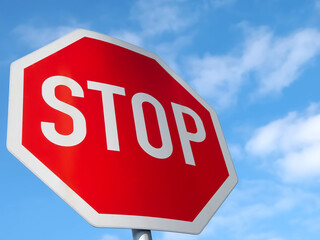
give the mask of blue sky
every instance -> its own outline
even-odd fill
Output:
[[[5,146],[6,138],[9,78],[10,63],[77,28],[83,28],[110,35],[140,46],[157,54],[201,95],[217,111],[239,178],[237,186],[200,235],[188,235],[153,231],[153,238],[163,240],[177,239],[272,240],[319,239],[320,229],[320,80],[320,1],[276,0],[263,1],[253,0],[209,0],[189,1],[185,0],[93,1],[33,1],[1,0],[0,5],[0,113],[0,239],[62,240],[67,239],[114,240],[131,238],[131,231],[126,229],[98,229],[91,226],[7,151]]]

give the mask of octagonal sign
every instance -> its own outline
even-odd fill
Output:
[[[163,230],[196,234],[201,231],[237,183],[237,178],[217,116],[214,110],[156,55],[143,49],[105,35],[80,29],[12,63],[11,67],[8,130],[7,144],[9,151],[91,224],[98,227],[106,227]]]

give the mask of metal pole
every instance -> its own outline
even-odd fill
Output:
[[[133,240],[152,240],[152,237],[151,232],[152,231],[148,230],[132,229],[132,232]]]

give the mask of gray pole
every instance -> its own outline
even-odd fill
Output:
[[[146,230],[132,229],[132,232],[133,240],[152,240],[151,232],[150,230]]]

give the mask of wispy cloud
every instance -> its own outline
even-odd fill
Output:
[[[17,26],[13,29],[12,33],[18,37],[18,39],[31,48],[36,49],[41,47],[74,30],[78,28],[87,28],[90,26],[84,23],[80,23],[76,21],[72,21],[71,23],[65,25],[49,27],[43,27],[32,23],[28,24],[28,23],[21,24]]]
[[[214,8],[218,8],[228,6],[234,3],[235,2],[237,1],[235,0],[209,0],[209,1],[212,5]]]
[[[232,53],[220,56],[208,54],[203,57],[192,57],[189,62],[190,74],[192,78],[192,84],[200,94],[212,100],[217,107],[224,108],[229,106],[237,101],[237,97],[243,86],[250,81],[254,87],[251,96],[258,97],[264,96],[273,93],[279,93],[295,81],[301,73],[305,65],[315,56],[320,52],[320,32],[315,29],[304,29],[283,37],[278,37],[272,32],[263,26],[257,29],[251,30],[247,33],[248,37],[244,41],[239,54]]]
[[[200,235],[191,235],[172,233],[163,233],[160,239],[167,240],[186,240],[223,239],[244,240],[288,240],[295,236],[295,231],[299,231],[300,227],[295,228],[295,226],[301,226],[301,224],[306,224],[305,227],[316,227],[310,221],[319,212],[320,208],[318,195],[309,193],[301,189],[292,187],[282,184],[277,183],[271,180],[246,180],[242,179],[241,183],[232,193]],[[273,224],[283,216],[295,218],[295,222],[283,222],[278,227]],[[289,228],[294,230],[288,233],[283,236],[282,228]],[[310,214],[310,209],[314,209],[315,215]]]
[[[256,129],[253,135],[246,145],[246,149],[249,153],[262,158],[276,159],[273,163],[273,169],[277,169],[277,173],[284,179],[282,180],[297,182],[315,179],[320,179],[320,104],[311,104],[307,110],[303,113],[293,112],[287,114],[284,118],[278,119]]]
[[[197,6],[194,8],[190,8],[190,2],[183,0],[138,0],[133,5],[131,11],[131,19],[133,23],[137,23],[138,27],[134,30],[128,29],[119,30],[111,32],[110,35],[138,46],[143,47],[155,52],[162,57],[173,69],[178,70],[178,65],[176,61],[177,55],[179,51],[191,42],[192,34],[186,33],[191,26],[197,21],[198,15],[196,8],[202,8],[202,2],[195,2],[191,4]]]
[[[147,40],[155,36],[156,36],[168,33],[177,33],[183,31],[193,23],[194,23],[197,17],[195,16],[197,15],[195,11],[191,11],[187,9],[188,4],[185,4],[185,0],[137,0],[131,10],[131,18],[134,22],[138,23],[138,29],[134,31],[130,30],[123,30],[115,32],[115,36],[121,39],[137,45],[142,46],[145,42]]]
[[[191,27],[202,17],[200,16],[210,10],[228,6],[235,2],[235,0],[208,0],[191,2],[186,0],[138,0],[133,5],[131,11],[131,18],[133,22],[138,24],[138,28],[134,30],[127,29],[113,32],[111,32],[111,35],[128,42],[136,45],[146,47],[160,55],[175,71],[179,72],[179,67],[177,61],[177,55],[181,49],[182,49],[192,42],[193,35]],[[164,39],[161,43],[153,40],[157,39],[158,40],[160,36]],[[152,42],[151,47],[147,44]]]
[[[172,69],[178,73],[179,73],[180,69],[180,67],[178,63],[177,62],[178,56],[180,52],[181,51],[192,42],[192,36],[188,35],[183,35],[178,37],[174,40],[175,41],[161,43],[155,47],[155,51]]]
[[[120,240],[118,236],[108,234],[104,234],[100,240]]]
[[[187,10],[183,0],[138,0],[132,10],[132,18],[137,21],[138,21],[142,29],[142,34],[150,36],[164,33],[169,32],[176,32],[181,30],[185,28],[194,22],[196,16],[194,11]]]
[[[237,0],[207,0],[199,1],[177,0],[137,0],[133,5],[131,9],[131,20],[136,23],[138,23],[138,27],[135,31],[129,30],[119,31],[130,35],[132,34],[140,36],[140,40],[166,34],[179,34],[188,29],[200,19],[202,14],[206,13],[210,8],[210,10],[230,5]]]
[[[306,63],[316,55],[319,54],[320,48],[320,31],[313,29],[305,29],[283,38],[269,37],[264,46],[264,52],[260,56],[261,65],[257,66],[258,77],[260,80],[259,86],[256,93],[264,95],[266,94],[276,92],[281,92],[283,88],[288,86],[297,79]]]
[[[314,4],[316,5],[314,5],[316,10],[319,12],[320,12],[320,1],[318,0],[317,1],[316,0]]]
[[[239,236],[235,239],[248,239],[244,237],[252,234],[255,235],[260,232],[254,231],[253,227],[260,222],[266,222],[271,219],[290,210],[295,204],[289,197],[282,193],[281,195],[274,195],[275,193],[279,194],[283,189],[281,186],[277,185],[272,186],[268,191],[265,187],[270,187],[271,183],[257,180],[256,182],[245,181],[246,186],[243,185],[239,190],[235,190],[234,197],[232,197],[227,209],[224,209],[223,214],[218,214],[213,220],[211,224],[212,229],[215,234],[228,229],[228,233],[232,236]],[[270,230],[267,229],[262,229],[266,232]]]
[[[245,239],[252,240],[288,240],[295,236],[300,230],[301,223],[307,219],[311,219],[318,214],[320,209],[319,202],[319,196],[315,194],[311,194],[301,189],[292,187],[269,180],[260,181],[256,179],[251,181],[243,180],[240,184],[227,199],[228,204],[223,205],[216,215],[208,225],[205,239],[228,239],[241,240]],[[283,217],[287,219],[295,218],[295,222],[283,222],[278,226],[273,224]],[[288,228],[293,230],[283,235],[282,228]],[[313,209],[314,214],[310,214],[310,209]]]
[[[244,78],[245,69],[240,66],[240,62],[237,58],[230,56],[216,56],[208,55],[202,58],[195,57],[191,59],[189,63],[190,66],[189,69],[192,81],[191,82],[192,85],[199,94],[207,98],[211,99],[214,103],[214,107],[219,107],[221,108],[229,106],[232,103],[236,101],[236,96],[238,93],[243,82]]]

